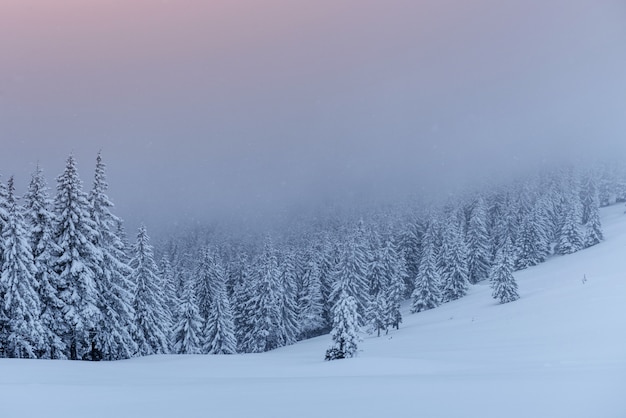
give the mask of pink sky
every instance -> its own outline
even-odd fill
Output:
[[[88,178],[95,153],[102,148],[109,165],[114,197],[125,214],[141,213],[146,203],[177,212],[166,201],[185,202],[185,210],[195,216],[243,207],[259,208],[354,194],[375,195],[382,190],[404,195],[421,187],[440,187],[430,179],[458,180],[499,167],[510,168],[512,161],[535,161],[573,149],[586,151],[590,137],[607,145],[624,143],[626,96],[626,13],[622,0],[344,0],[168,0],[3,0],[0,4],[0,126],[0,173],[17,175],[23,185],[37,159],[52,176],[56,175],[69,151],[75,152]]]

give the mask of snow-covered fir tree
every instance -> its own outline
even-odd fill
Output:
[[[150,243],[145,226],[141,226],[138,231],[136,242],[133,249],[133,257],[130,263],[135,291],[133,302],[135,314],[135,339],[138,345],[138,351],[140,355],[164,354],[169,352],[168,332],[167,328],[168,322],[164,299],[161,288],[159,287],[160,281],[157,275],[157,267],[154,260],[153,248]]]
[[[209,314],[205,325],[204,336],[205,334],[204,352],[210,354],[232,354],[236,353],[237,347],[234,324],[234,318],[226,286],[226,275],[222,266],[214,257],[215,265],[214,269],[215,273],[211,281],[211,289],[210,293],[211,297]]]
[[[244,347],[253,352],[263,352],[283,346],[285,342],[285,331],[283,327],[281,303],[281,293],[282,287],[279,274],[276,252],[270,239],[266,239],[263,252],[252,274],[252,283],[254,287],[248,307],[251,317],[248,331],[244,337]]]
[[[106,193],[108,187],[105,174],[105,167],[100,154],[97,155],[93,188],[89,196],[91,215],[95,228],[94,246],[101,252],[99,269],[95,277],[95,282],[99,293],[98,307],[101,312],[100,321],[96,328],[95,340],[103,359],[110,360],[130,358],[137,352],[137,345],[133,338],[135,333],[134,312],[132,302],[134,290],[131,278],[132,270],[125,261],[125,244],[117,233],[121,220],[112,213],[113,204]]]
[[[176,320],[172,333],[173,337],[172,352],[178,354],[201,354],[203,345],[202,333],[204,321],[200,315],[195,295],[194,283],[190,280],[185,283],[182,295],[176,316]]]
[[[457,213],[453,213],[448,220],[448,224],[445,229],[443,244],[439,255],[441,260],[442,301],[446,302],[458,299],[465,296],[469,288],[467,260],[468,254],[466,243],[460,230],[460,226]]]
[[[356,356],[360,339],[358,334],[359,326],[359,315],[355,298],[344,291],[342,291],[333,310],[333,324],[331,334],[333,345],[327,350],[325,360],[333,360],[346,358],[350,358]]]
[[[297,300],[297,279],[296,275],[297,269],[296,253],[292,250],[288,250],[279,266],[279,273],[281,288],[279,294],[279,309],[281,313],[281,327],[283,334],[284,345],[289,345],[296,342],[300,331],[298,320],[299,314]]]
[[[1,265],[0,286],[2,317],[7,318],[9,322],[2,329],[0,336],[0,345],[5,356],[15,358],[36,358],[43,351],[46,335],[40,319],[40,300],[37,292],[36,269],[27,234],[25,230],[23,217],[16,198],[13,177],[8,182],[6,222],[2,231],[2,236],[3,257]]]
[[[583,243],[585,248],[598,244],[603,240],[603,236],[599,212],[600,202],[598,189],[594,178],[592,174],[588,174],[583,181],[581,192],[582,214],[581,222],[582,226]]]
[[[520,299],[517,291],[518,287],[512,272],[512,263],[510,255],[511,250],[508,241],[498,251],[490,275],[490,283],[493,290],[492,296],[500,301],[500,303],[508,303]]]
[[[349,296],[352,296],[356,302],[359,315],[359,321],[364,320],[369,300],[369,294],[367,280],[367,255],[364,249],[364,243],[358,241],[356,234],[344,244],[338,264],[335,269],[334,274],[334,282],[333,289],[329,298],[331,304],[336,304],[342,292]]]
[[[402,316],[400,310],[401,303],[404,299],[406,278],[408,274],[404,257],[396,251],[395,247],[391,239],[388,239],[383,248],[383,261],[385,268],[389,273],[389,278],[386,289],[384,291],[386,307],[385,316],[385,322],[386,328],[391,327],[397,329],[402,321]]]
[[[100,302],[102,296],[96,283],[96,277],[101,274],[102,250],[94,245],[97,239],[96,223],[91,218],[88,196],[82,190],[82,183],[79,178],[74,157],[70,156],[67,160],[64,172],[58,177],[57,194],[54,203],[55,225],[52,239],[54,243],[53,268],[58,277],[59,298],[63,305],[62,310],[64,315],[63,324],[57,325],[68,348],[67,356],[71,359],[84,359],[99,360],[102,355],[96,339],[98,328],[102,322],[102,315]]]
[[[488,278],[491,261],[491,242],[487,226],[487,218],[486,205],[482,196],[479,196],[474,203],[471,212],[469,220],[467,233],[468,255],[468,276],[470,283],[475,284]]]
[[[318,335],[325,328],[324,309],[324,302],[322,292],[322,285],[320,275],[320,270],[318,262],[314,255],[309,255],[307,263],[303,273],[301,286],[298,297],[298,310],[299,314],[298,321],[300,328],[300,338],[309,338]]]
[[[54,242],[52,238],[53,234],[54,216],[51,210],[52,203],[48,195],[48,189],[42,169],[38,166],[32,176],[27,192],[24,197],[24,207],[26,228],[29,233],[29,240],[35,265],[35,279],[41,307],[40,318],[45,334],[42,349],[38,354],[38,358],[53,359],[66,359],[67,346],[61,337],[64,333],[64,323],[63,310],[64,304],[59,297],[59,287],[58,276],[53,270],[53,261],[52,254],[55,253]]]
[[[435,239],[436,231],[438,227],[436,220],[432,219],[424,236],[423,247],[423,252],[420,264],[418,276],[415,279],[415,284],[412,296],[412,306],[411,311],[414,313],[419,312],[437,307],[441,302],[441,281],[439,271],[437,264],[437,251]]]

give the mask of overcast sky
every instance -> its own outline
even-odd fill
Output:
[[[398,199],[421,190],[446,189],[462,181],[548,163],[563,157],[586,155],[593,146],[614,154],[626,141],[626,4],[620,0],[263,0],[1,0],[0,9],[0,170],[5,178],[14,173],[22,190],[38,160],[52,181],[59,174],[70,151],[76,155],[85,186],[90,187],[96,152],[102,148],[116,209],[133,226],[143,220],[150,227],[189,219],[212,220],[227,214],[269,214],[299,205],[374,199]]]

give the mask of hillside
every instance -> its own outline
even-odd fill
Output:
[[[393,416],[440,417],[597,417],[626,418],[626,242],[626,217],[623,206],[613,206],[602,211],[606,240],[602,244],[569,256],[555,257],[541,265],[516,273],[522,299],[502,306],[492,299],[487,284],[474,286],[467,297],[420,314],[411,315],[406,307],[401,328],[379,338],[365,336],[358,358],[332,362],[321,361],[330,340],[328,335],[263,354],[224,356],[158,356],[106,363],[0,359],[0,405],[2,417],[34,416],[83,417],[217,417],[228,416],[255,417],[384,417]]]

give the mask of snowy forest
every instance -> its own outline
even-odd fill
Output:
[[[263,352],[330,332],[334,343],[326,353],[326,360],[355,356],[361,330],[380,336],[402,325],[401,303],[408,300],[413,315],[464,296],[473,284],[489,280],[496,301],[507,303],[519,298],[512,272],[542,263],[549,257],[572,253],[599,243],[603,238],[598,208],[626,200],[626,170],[618,164],[595,164],[588,167],[570,166],[544,171],[508,184],[495,185],[448,198],[443,204],[427,203],[408,207],[373,210],[368,214],[304,221],[270,234],[248,236],[201,229],[152,243],[144,226],[128,238],[122,220],[114,214],[114,206],[108,195],[105,165],[98,154],[91,190],[84,190],[73,155],[68,158],[63,173],[56,179],[56,193],[51,195],[43,170],[38,167],[22,197],[18,197],[12,177],[0,186],[0,357],[87,360],[115,360],[154,354],[226,354]]]

